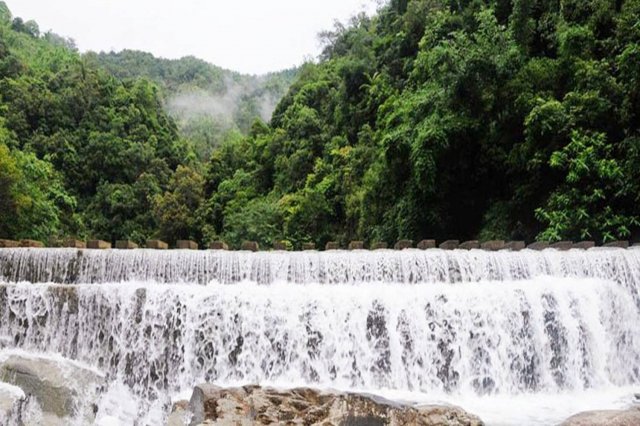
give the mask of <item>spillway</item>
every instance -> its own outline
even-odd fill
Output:
[[[582,395],[597,394],[620,395],[611,405],[624,404],[640,383],[640,297],[640,249],[610,249],[504,252],[431,250],[271,253],[192,251],[103,251],[60,249],[0,249],[0,328],[0,337],[8,348],[56,354],[89,364],[108,374],[110,385],[103,396],[99,413],[120,419],[123,424],[161,424],[174,398],[204,380],[220,384],[270,384],[287,387],[306,386],[378,393],[416,402],[446,401],[478,407],[480,417],[490,401],[549,400],[559,405],[547,413],[485,414],[488,424],[549,424],[573,413],[562,398],[574,398],[576,412]]]

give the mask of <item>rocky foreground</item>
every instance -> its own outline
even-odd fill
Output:
[[[396,426],[404,425],[427,426],[480,426],[484,423],[477,417],[457,407],[447,406],[427,406],[416,408],[396,403],[373,396],[347,393],[331,393],[305,388],[281,390],[251,386],[236,388],[221,388],[207,383],[195,388],[190,401],[176,404],[173,412],[169,419],[169,426],[198,425],[272,425],[276,424],[291,425]]]
[[[480,426],[484,423],[476,416],[454,406],[412,406],[390,401],[371,395],[322,391],[305,388],[282,390],[252,386],[224,388],[209,384],[195,386],[191,400],[175,403],[167,421],[167,426],[189,426],[212,425],[227,426],[248,425],[397,426],[403,425],[422,426]],[[105,375],[93,369],[71,360],[33,355],[21,352],[0,351],[0,426],[67,426],[72,418],[73,424],[90,425],[94,423],[99,395],[106,387]],[[577,414],[568,419],[560,426],[640,426],[640,406],[626,410],[594,411]]]

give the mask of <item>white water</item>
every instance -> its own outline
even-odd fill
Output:
[[[186,394],[198,382],[211,381],[224,385],[256,383],[283,387],[308,386],[370,392],[414,403],[451,402],[481,416],[489,424],[552,424],[584,409],[621,408],[630,405],[640,382],[640,319],[637,288],[640,277],[640,250],[555,251],[510,253],[419,251],[342,252],[330,253],[243,253],[120,251],[85,251],[79,262],[76,250],[0,250],[0,267],[5,281],[54,281],[79,283],[75,285],[16,283],[0,288],[0,333],[16,347],[39,352],[46,351],[88,363],[108,373],[111,385],[101,400],[98,418],[102,424],[131,423],[134,418],[141,424],[159,424],[175,395]]]

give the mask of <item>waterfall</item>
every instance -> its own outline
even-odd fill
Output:
[[[164,416],[172,397],[204,381],[226,384],[273,384],[399,393],[414,398],[452,399],[556,395],[604,389],[626,389],[640,384],[640,305],[637,291],[640,278],[640,250],[604,249],[532,252],[442,251],[438,250],[272,253],[167,251],[83,251],[64,249],[7,249],[0,254],[0,302],[0,335],[10,347],[31,351],[55,353],[93,365],[107,374],[114,390],[123,388],[144,403],[132,408],[135,417],[151,420],[152,405]]]

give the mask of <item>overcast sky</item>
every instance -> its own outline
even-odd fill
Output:
[[[346,21],[349,17],[363,10],[369,13],[375,11],[375,0],[106,0],[5,0],[14,15],[37,21],[42,32],[50,30],[63,36],[73,38],[81,50],[109,51],[127,48],[148,51],[158,56],[172,58],[193,55],[225,68],[248,73],[261,73],[278,70],[300,64],[305,58],[318,56],[319,48],[317,35],[320,31],[332,28],[334,20]]]

